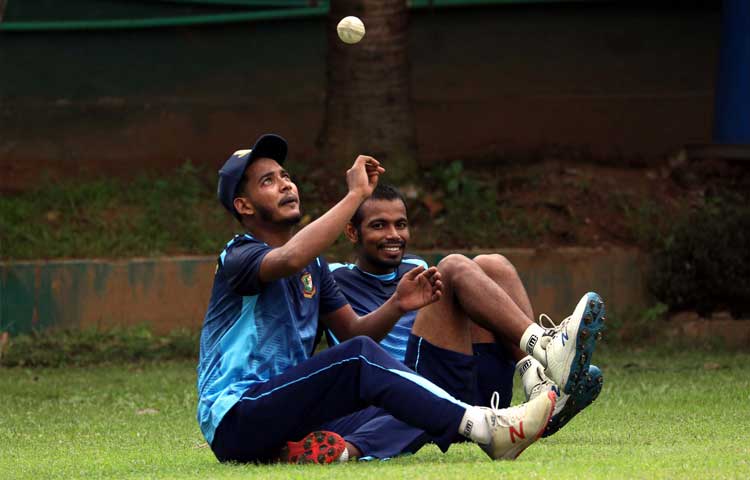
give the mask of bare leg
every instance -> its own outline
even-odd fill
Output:
[[[359,448],[349,442],[345,442],[346,444],[346,448],[348,452],[349,459],[354,459],[358,458],[362,456],[362,453]]]
[[[446,273],[445,259],[437,266],[442,275],[443,287],[443,295],[441,300],[419,310],[412,328],[412,333],[417,336],[422,337],[430,343],[438,347],[466,354],[472,355],[471,321],[459,304],[452,275]]]
[[[523,312],[531,322],[534,318],[533,310],[530,300],[516,269],[508,259],[498,254],[490,254],[486,255],[478,255],[473,259],[492,280],[509,295],[512,300]],[[495,336],[489,331],[472,322],[471,331],[473,343],[490,343],[496,341]],[[511,342],[501,337],[500,342],[512,355],[516,361],[521,360],[527,354],[519,348],[517,342]]]
[[[435,345],[464,353],[471,354],[471,319],[481,327],[493,333],[494,337],[517,346],[522,335],[532,322],[529,317],[499,284],[486,273],[478,263],[464,256],[454,254],[444,258],[438,265],[444,285],[443,299],[420,310],[412,330],[415,335],[423,337]],[[477,335],[483,334],[477,330]]]

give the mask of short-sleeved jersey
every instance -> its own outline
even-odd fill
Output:
[[[319,315],[334,311],[348,303],[337,287],[324,258],[318,257],[299,273],[264,284],[259,279],[260,266],[263,259],[273,248],[245,233],[237,236],[228,243],[219,257],[211,296],[201,333],[198,373],[198,420],[206,441],[212,443],[215,430],[223,417],[254,382],[263,382],[309,358],[313,353],[317,336]]]
[[[394,293],[400,280],[405,273],[418,266],[427,267],[427,263],[421,258],[411,255],[405,255],[401,263],[393,272],[383,275],[377,275],[365,272],[353,264],[343,263],[332,263],[330,267],[337,284],[342,292],[358,315],[365,315],[377,309],[389,299]],[[380,341],[380,345],[392,356],[396,359],[403,362],[405,356],[408,339],[416,316],[416,310],[407,313],[399,319],[389,333]],[[328,332],[329,336],[335,343],[337,341],[332,332]]]

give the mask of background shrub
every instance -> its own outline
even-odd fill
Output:
[[[649,284],[652,293],[672,310],[693,309],[703,314],[719,310],[729,310],[736,316],[750,312],[750,207],[743,204],[739,198],[726,197],[707,201],[703,207],[676,220],[656,249]]]

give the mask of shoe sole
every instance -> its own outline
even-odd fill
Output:
[[[542,425],[538,432],[532,437],[532,441],[520,447],[520,450],[516,451],[511,450],[506,456],[501,457],[502,459],[509,460],[514,460],[527,448],[541,438],[544,433],[546,428],[550,421],[554,412],[557,399],[557,395],[552,391],[548,391],[547,394],[551,402],[546,421]]]
[[[599,295],[593,292],[589,292],[582,298],[581,303],[585,298],[585,307],[580,316],[580,322],[575,335],[576,347],[575,352],[569,370],[568,379],[562,389],[565,394],[572,394],[575,386],[579,383],[579,379],[583,376],[584,372],[588,372],[592,356],[595,349],[597,340],[601,338],[601,335],[604,328],[605,314],[606,312],[604,303]]]
[[[280,462],[294,464],[329,464],[339,459],[346,447],[344,439],[339,435],[333,432],[323,431],[314,431],[299,441],[293,442],[287,442],[286,446],[282,448],[280,455]]]
[[[598,367],[590,365],[588,374],[574,388],[562,410],[550,420],[542,436],[547,437],[555,433],[567,424],[579,412],[590,405],[599,395],[602,389],[603,383],[603,375]]]

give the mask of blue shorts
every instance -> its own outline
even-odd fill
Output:
[[[404,364],[421,376],[441,387],[455,397],[471,405],[475,404],[477,377],[477,370],[474,356],[461,353],[435,346],[421,337],[410,334],[405,355]]]
[[[411,334],[408,340],[407,349],[404,363],[418,374],[439,386],[456,398],[472,405],[489,406],[493,391],[500,395],[499,408],[506,408],[511,404],[515,362],[504,348],[495,343],[481,343],[473,344],[473,355],[468,355],[439,347],[432,344],[423,338]]]

